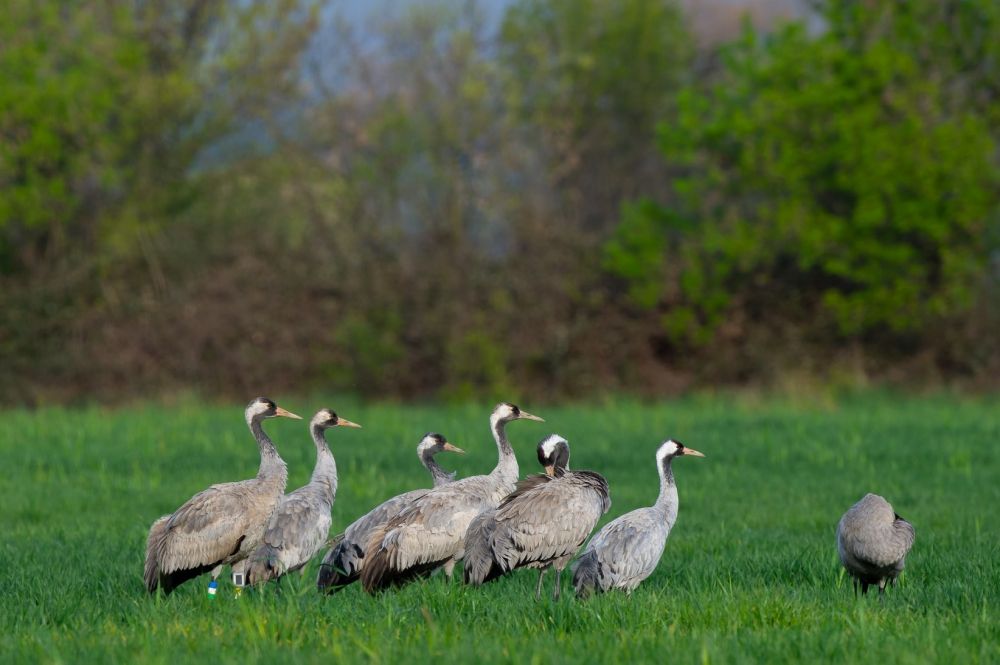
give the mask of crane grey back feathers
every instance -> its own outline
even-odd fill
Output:
[[[837,545],[841,562],[852,577],[855,590],[860,582],[862,594],[866,594],[870,585],[877,585],[881,595],[887,584],[893,584],[905,565],[905,558],[914,544],[915,532],[913,525],[895,513],[891,505],[881,496],[868,493],[844,514],[837,526]]]
[[[498,463],[490,474],[466,478],[432,490],[399,513],[381,528],[374,531],[368,547],[369,557],[361,571],[361,579],[366,591],[371,593],[421,577],[443,565],[448,574],[455,564],[463,558],[466,532],[470,523],[480,512],[496,507],[505,496],[514,490],[519,473],[517,459],[505,433],[505,424],[516,419],[543,420],[512,404],[500,403],[490,415],[490,426],[498,451]]]
[[[599,474],[587,471],[568,472],[569,444],[562,436],[552,435],[538,443],[538,459],[546,470],[546,475],[535,475],[518,482],[515,491],[506,497],[496,509],[483,512],[472,521],[467,532],[464,577],[466,583],[479,585],[521,567],[538,568],[540,572],[536,594],[540,596],[542,577],[547,568],[554,567],[557,575],[553,595],[558,599],[560,574],[605,512],[611,507],[607,481]]]
[[[358,519],[346,528],[345,532],[335,538],[320,567],[317,577],[317,589],[328,593],[340,590],[358,579],[365,562],[368,544],[375,530],[381,528],[404,509],[429,492],[429,489],[417,489],[392,497]],[[431,475],[433,488],[440,487],[453,481],[456,473],[445,471],[434,458],[438,453],[446,451],[460,453],[464,451],[448,442],[440,433],[428,433],[417,446],[418,458]]]

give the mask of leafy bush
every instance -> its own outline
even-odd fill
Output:
[[[766,39],[749,32],[727,51],[721,76],[703,88],[692,86],[680,96],[678,119],[660,127],[660,147],[666,159],[684,171],[671,182],[675,198],[669,209],[647,203],[626,207],[620,227],[606,249],[606,266],[629,284],[629,292],[637,305],[664,307],[666,328],[677,338],[705,342],[737,306],[752,309],[762,296],[788,319],[814,319],[848,336],[877,332],[911,332],[970,304],[989,252],[984,232],[1000,201],[995,138],[989,118],[996,108],[971,97],[957,106],[952,71],[929,72],[923,60],[928,46],[955,53],[964,49],[962,27],[984,31],[968,15],[989,11],[984,3],[951,3],[959,29],[943,34],[927,17],[933,3],[833,2],[826,6],[827,29],[813,37],[802,24],[791,24]],[[995,10],[985,30],[1000,41],[1000,23]]]

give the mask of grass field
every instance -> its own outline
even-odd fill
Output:
[[[4,537],[0,554],[0,661],[49,662],[373,661],[621,662],[1000,662],[1000,403],[996,399],[900,398],[870,395],[819,404],[713,397],[646,405],[630,402],[568,407],[521,404],[546,418],[547,423],[516,422],[508,430],[525,473],[536,473],[534,446],[545,433],[560,432],[573,444],[572,466],[602,472],[610,481],[613,503],[606,520],[654,500],[658,488],[652,453],[668,435],[706,453],[707,459],[680,459],[674,464],[681,500],[679,519],[657,572],[630,597],[614,594],[577,602],[565,578],[562,601],[533,601],[534,571],[524,571],[477,590],[438,577],[374,599],[355,586],[334,597],[319,597],[312,588],[318,561],[279,594],[269,589],[234,600],[227,580],[217,600],[206,599],[204,577],[161,599],[146,596],[141,581],[143,547],[149,522],[211,483],[250,477],[256,473],[256,447],[242,420],[242,406],[9,411],[0,420],[0,491]],[[489,472],[497,458],[486,422],[490,406],[389,406],[275,396],[282,405],[305,416],[327,404],[365,429],[330,431],[329,439],[341,472],[333,528],[341,528],[385,497],[429,482],[415,455],[415,445],[426,430],[441,431],[469,454],[441,458],[462,476]],[[841,513],[868,490],[882,494],[916,527],[917,540],[900,583],[880,605],[875,594],[857,601],[837,561],[833,532]],[[307,481],[315,455],[304,424],[278,419],[266,425],[290,467],[290,489]]]

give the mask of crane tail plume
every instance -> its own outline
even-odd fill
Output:
[[[367,548],[367,553],[364,565],[361,570],[360,577],[362,585],[365,591],[372,594],[389,586],[384,581],[390,569],[390,553],[382,543],[385,536],[385,528],[374,529]]]
[[[573,584],[576,595],[580,599],[585,599],[598,589],[599,570],[600,566],[595,552],[589,550],[579,559],[573,567]]]
[[[447,559],[415,563],[404,568],[397,568],[394,563],[399,561],[398,545],[394,542],[384,543],[385,529],[378,529],[373,535],[369,542],[364,563],[361,569],[360,577],[363,589],[371,595],[394,586],[401,586],[411,581],[426,577],[445,563]]]
[[[392,582],[392,572],[390,564],[390,553],[385,549],[381,547],[376,551],[368,555],[360,576],[362,586],[367,593],[374,594],[391,586]]]
[[[495,559],[493,545],[493,534],[497,527],[494,515],[485,513],[476,517],[469,526],[466,535],[463,578],[466,584],[477,586],[501,576],[504,572]]]
[[[165,594],[169,594],[177,587],[185,582],[196,578],[202,574],[211,571],[216,567],[217,563],[213,563],[188,569],[181,569],[168,574],[159,573],[159,586]]]
[[[144,580],[147,591],[151,594],[155,592],[159,585],[159,575],[158,554],[162,540],[167,531],[166,527],[171,515],[167,514],[161,517],[152,524],[147,539],[144,567]]]
[[[321,563],[317,577],[317,587],[320,592],[330,593],[339,591],[359,578],[359,570],[364,560],[362,552],[356,544],[345,542],[345,534],[341,533],[330,542],[332,546]]]

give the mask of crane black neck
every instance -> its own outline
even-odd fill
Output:
[[[505,477],[516,479],[519,473],[518,463],[513,449],[506,436],[505,429],[507,421],[495,416],[491,418],[491,427],[498,449],[498,464],[494,472],[500,474]]]
[[[430,472],[435,487],[439,485],[450,481],[454,478],[454,474],[448,472],[437,463],[434,452],[428,450],[421,453],[421,460],[426,469]]]
[[[325,428],[318,424],[313,424],[311,427],[311,434],[314,442],[319,452],[329,452],[329,446],[326,437],[326,428]]]
[[[671,455],[664,458],[660,464],[660,470],[661,484],[668,487],[675,485],[674,475],[672,469],[672,463],[674,456]]]
[[[332,502],[336,493],[337,483],[337,469],[336,462],[325,438],[326,428],[314,424],[311,428],[312,436],[317,449],[317,458],[310,481],[311,485],[320,487],[327,501]]]
[[[255,417],[250,420],[250,429],[256,440],[260,451],[262,461],[272,459],[282,461],[272,441],[263,429],[262,424],[263,418],[259,417]]]
[[[507,457],[514,458],[514,451],[506,435],[505,429],[507,421],[499,418],[490,422],[501,459]]]
[[[666,522],[668,529],[672,527],[676,519],[678,504],[678,493],[673,474],[671,464],[675,456],[671,455],[659,462],[660,490],[656,502],[653,507],[661,512]]]

